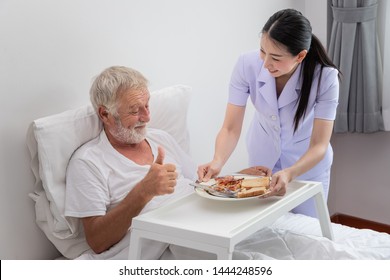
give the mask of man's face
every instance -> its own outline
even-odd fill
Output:
[[[117,112],[107,126],[108,131],[115,139],[117,141],[123,144],[137,144],[143,141],[146,135],[146,124],[150,121],[149,102],[150,94],[145,88],[144,90],[133,90],[125,92],[119,95],[118,101]]]

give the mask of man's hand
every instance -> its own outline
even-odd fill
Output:
[[[151,166],[148,173],[143,180],[144,190],[153,196],[173,193],[176,185],[176,180],[178,176],[176,169],[176,165],[168,163],[164,164],[165,154],[165,150],[159,146],[158,149],[158,154],[155,161]]]

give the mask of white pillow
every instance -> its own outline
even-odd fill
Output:
[[[37,192],[30,195],[36,202],[36,215],[37,223],[60,252],[67,258],[75,258],[88,248],[84,242],[80,242],[79,230],[80,226],[79,219],[64,217],[65,192],[65,181],[66,167],[73,152],[80,146],[98,135],[102,128],[102,125],[91,105],[87,105],[80,108],[71,110],[58,114],[35,120],[30,127],[27,136],[27,143],[31,158],[31,167],[35,176]],[[190,99],[191,88],[183,85],[176,85],[152,92],[150,102],[151,118],[150,127],[162,129],[171,134],[178,142],[185,151],[189,153],[189,135],[187,127],[187,111]],[[42,198],[42,187],[46,196]]]
[[[192,91],[190,87],[182,85],[177,85],[152,92],[149,104],[150,108],[151,120],[149,124],[150,127],[164,130],[171,134],[183,149],[185,151],[190,155],[190,138],[187,126],[187,113]]]

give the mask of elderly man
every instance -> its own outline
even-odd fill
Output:
[[[147,124],[150,119],[149,106],[149,93],[145,77],[137,71],[126,67],[110,67],[102,72],[95,80],[90,91],[91,101],[103,125],[103,129],[99,135],[79,148],[71,158],[67,171],[66,199],[65,216],[81,218],[87,243],[94,252],[98,254],[105,251],[123,239],[131,226],[132,218],[143,212],[148,211],[178,197],[184,196],[193,190],[187,183],[196,179],[196,165],[180,147],[172,137],[164,131],[147,128]]]

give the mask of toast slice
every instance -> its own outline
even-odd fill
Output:
[[[243,189],[239,192],[237,194],[237,198],[243,198],[247,197],[258,196],[264,194],[267,190],[268,189],[264,186],[259,186],[261,187],[254,187],[247,189]]]
[[[270,177],[260,177],[256,178],[244,179],[241,183],[241,188],[244,189],[248,189],[262,187],[268,189],[270,185]]]

